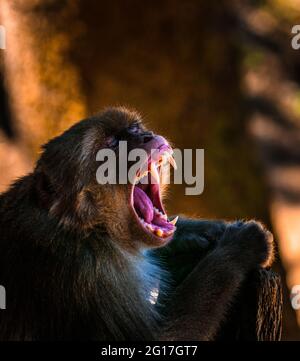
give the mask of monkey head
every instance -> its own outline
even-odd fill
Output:
[[[165,245],[172,237],[174,233],[176,220],[170,221],[163,206],[162,200],[164,188],[161,181],[161,173],[162,159],[167,159],[173,165],[172,149],[166,139],[149,131],[143,126],[141,116],[120,106],[119,108],[110,108],[99,114],[76,124],[61,135],[53,139],[43,147],[43,153],[37,164],[34,174],[37,197],[40,206],[48,212],[49,216],[55,218],[59,226],[81,234],[89,235],[94,232],[108,237],[113,241],[128,249],[137,249],[143,247],[157,247]],[[126,141],[128,153],[135,149],[143,149],[147,155],[142,167],[138,168],[131,183],[121,184],[118,180],[120,165],[124,165],[119,153],[119,145],[121,141]],[[99,150],[108,149],[116,155],[116,184],[99,184],[96,175],[99,164],[96,159]],[[129,169],[133,161],[126,161]]]

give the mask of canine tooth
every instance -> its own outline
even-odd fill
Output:
[[[168,159],[170,164],[172,165],[175,170],[177,169],[177,165],[175,160],[173,156],[174,155],[169,154],[169,155]]]
[[[157,228],[155,232],[157,236],[162,237],[163,236],[163,232],[159,227],[158,230]]]
[[[179,217],[177,216],[172,220],[168,222],[171,223],[175,226],[177,222]]]

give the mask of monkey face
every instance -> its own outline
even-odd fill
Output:
[[[176,220],[169,221],[162,203],[162,196],[163,190],[160,170],[163,158],[174,164],[171,147],[165,138],[145,129],[138,114],[122,108],[111,108],[103,113],[78,123],[60,136],[52,140],[44,146],[44,152],[37,165],[35,172],[39,197],[41,205],[48,208],[50,215],[58,220],[63,225],[86,233],[97,232],[108,235],[110,239],[128,248],[147,247],[155,247],[162,246],[171,239],[174,233]],[[140,149],[145,151],[146,157],[134,174],[133,181],[122,185],[118,178],[120,165],[124,165],[124,153],[120,155],[119,148],[121,142],[127,142],[126,155],[133,150]],[[97,168],[100,164],[96,161],[99,150],[110,148],[116,156],[116,183],[99,184],[96,178]],[[132,165],[132,161],[128,161],[126,156],[125,160],[128,170]]]

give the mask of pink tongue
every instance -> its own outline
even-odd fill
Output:
[[[136,186],[134,189],[133,200],[134,198],[134,206],[138,214],[148,223],[152,222],[153,216],[153,205],[150,199],[144,191],[140,188]]]
[[[159,226],[159,228],[164,230],[165,231],[170,231],[174,229],[176,227],[173,224],[164,219],[160,217],[156,214],[154,214],[154,218],[153,219],[152,224],[156,226]]]

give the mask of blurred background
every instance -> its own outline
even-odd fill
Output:
[[[241,218],[256,218],[264,221],[275,233],[279,251],[275,268],[282,275],[284,283],[284,311],[283,340],[300,340],[300,310],[297,316],[290,303],[290,290],[295,285],[300,285],[300,50],[294,50],[291,45],[293,25],[300,24],[300,0],[231,1],[171,0],[151,1],[123,0],[0,0],[0,24],[6,27],[6,50],[0,50],[0,191],[5,191],[12,180],[30,171],[39,153],[40,145],[78,120],[109,105],[127,105],[141,111],[148,126],[165,135],[179,148],[205,148],[205,190],[201,196],[184,196],[184,186],[172,185],[167,202],[168,213],[182,213],[191,216],[232,219]]]

